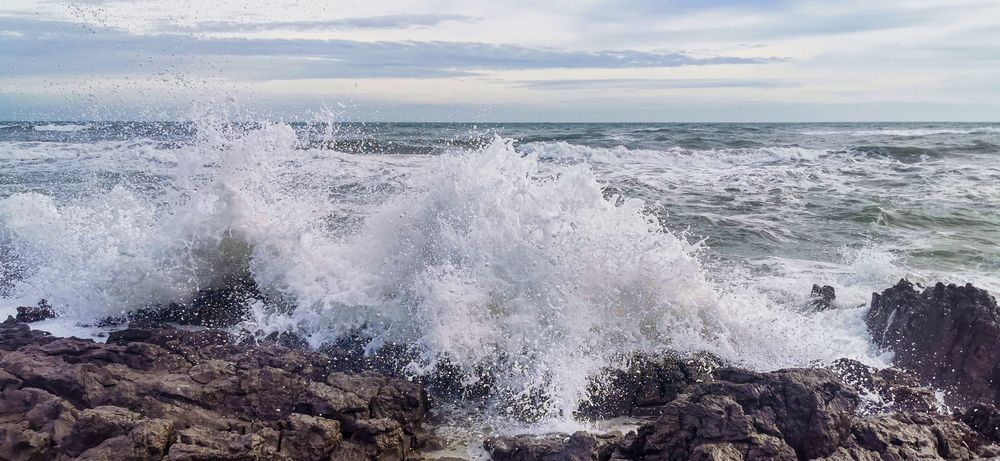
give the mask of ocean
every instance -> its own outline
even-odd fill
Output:
[[[485,366],[512,392],[544,392],[550,414],[571,414],[592,375],[633,352],[708,351],[740,365],[761,370],[826,363],[844,356],[883,366],[888,356],[872,347],[862,319],[871,295],[899,281],[970,283],[1000,293],[1000,126],[978,123],[746,124],[441,124],[235,123],[209,119],[183,123],[97,122],[0,122],[0,315],[45,298],[61,315],[40,325],[55,332],[97,337],[110,327],[93,326],[100,320],[145,307],[187,301],[200,290],[223,286],[237,274],[250,274],[263,294],[239,329],[257,334],[294,330],[316,347],[358,331],[371,339],[370,348],[402,343],[416,352],[408,372],[418,376],[445,359],[474,378]],[[817,312],[807,302],[812,284],[832,285],[838,294],[833,309]]]

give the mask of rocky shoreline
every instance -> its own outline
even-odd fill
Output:
[[[26,308],[0,326],[0,460],[431,460],[442,446],[432,427],[433,399],[428,397],[428,383],[414,382],[385,372],[350,348],[311,351],[281,338],[263,341],[248,340],[217,329],[180,329],[148,319],[111,334],[105,343],[53,336],[31,328],[29,323],[52,313]],[[1000,343],[1000,311],[993,296],[972,286],[938,285],[919,290],[905,280],[873,297],[866,321],[875,344],[894,352],[894,368],[879,370],[845,359],[824,368],[791,369],[760,373],[728,366],[709,354],[686,357],[636,357],[628,370],[609,370],[603,388],[593,390],[591,401],[581,406],[578,416],[585,418],[637,417],[641,427],[628,433],[585,433],[490,437],[483,441],[484,452],[494,460],[793,460],[1000,459]],[[817,308],[830,308],[832,290],[818,289]]]

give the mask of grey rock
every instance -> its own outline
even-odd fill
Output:
[[[815,309],[820,311],[829,309],[833,307],[833,303],[836,299],[836,295],[834,287],[827,285],[821,286],[815,283],[812,287],[810,295],[810,303]]]

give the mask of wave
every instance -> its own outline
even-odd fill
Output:
[[[47,124],[43,125],[35,125],[31,128],[36,131],[51,132],[77,132],[87,130],[91,128],[91,125],[69,124]]]
[[[868,156],[878,156],[891,158],[906,162],[919,161],[926,158],[932,158],[944,156],[947,150],[930,147],[902,146],[890,145],[875,145],[871,146],[859,146],[851,148],[851,151]]]
[[[877,129],[855,130],[812,130],[802,131],[801,134],[812,136],[824,136],[835,135],[854,136],[858,137],[867,136],[908,137],[920,137],[940,135],[995,134],[1000,132],[1000,127],[990,126],[962,129],[940,128],[920,128],[898,129]]]
[[[674,161],[681,160],[718,165],[725,164],[737,166],[742,165],[754,165],[817,160],[828,153],[824,150],[795,147],[760,147],[701,149],[687,149],[679,147],[671,147],[659,150],[641,149],[631,149],[621,146],[612,148],[594,147],[561,142],[536,142],[521,145],[518,150],[527,154],[534,154],[544,159],[570,161],[612,163],[627,160],[631,162],[644,161],[662,162],[666,160]]]
[[[173,151],[175,177],[160,193],[146,194],[122,185],[69,202],[38,193],[19,193],[0,200],[0,242],[15,252],[23,273],[11,289],[11,299],[48,299],[66,317],[90,320],[153,304],[181,301],[238,273],[249,272],[271,302],[258,302],[245,328],[263,333],[294,330],[318,346],[358,332],[370,338],[373,349],[385,344],[405,344],[417,353],[409,371],[420,374],[444,359],[463,370],[471,381],[484,366],[495,372],[499,385],[514,395],[542,392],[549,397],[545,414],[570,416],[593,374],[631,352],[708,351],[758,370],[800,365],[847,356],[872,362],[859,311],[848,309],[810,315],[787,307],[740,281],[713,280],[701,259],[702,248],[646,212],[646,202],[608,194],[588,162],[554,165],[544,159],[587,154],[586,150],[559,144],[514,147],[512,141],[498,138],[478,149],[455,149],[439,157],[381,158],[305,149],[290,126],[276,124],[245,131],[211,125],[202,128],[195,143]],[[806,149],[733,151],[736,163],[822,155]],[[399,187],[331,196],[330,188],[347,180],[369,184],[396,183]],[[346,207],[359,214],[359,220],[343,219]],[[607,155],[627,154],[615,149],[589,153]],[[677,151],[669,155],[703,155]]]

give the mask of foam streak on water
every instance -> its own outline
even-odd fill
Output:
[[[37,139],[38,130],[18,131],[0,145],[9,179],[0,183],[0,295],[6,308],[47,298],[69,322],[86,322],[149,305],[184,301],[201,289],[221,285],[247,269],[266,295],[245,328],[261,332],[295,330],[317,346],[358,330],[370,337],[372,350],[389,343],[408,345],[418,354],[409,371],[423,374],[445,359],[470,373],[485,366],[511,394],[545,393],[549,416],[570,415],[593,373],[632,352],[708,351],[754,369],[803,366],[848,356],[878,365],[861,320],[869,294],[904,276],[920,278],[959,277],[993,288],[989,270],[998,260],[957,257],[963,246],[997,233],[997,222],[983,213],[983,199],[997,199],[996,189],[955,189],[948,181],[974,184],[1000,172],[977,164],[986,153],[979,148],[935,156],[928,147],[915,159],[895,145],[883,153],[866,145],[791,144],[803,136],[801,127],[772,128],[764,134],[732,128],[608,126],[598,140],[579,127],[558,127],[580,138],[568,143],[551,125],[513,129],[523,141],[475,132],[467,145],[432,141],[433,153],[372,155],[340,152],[324,130],[270,123],[244,129],[224,123],[201,123],[195,131],[174,127],[168,136],[139,127],[133,139],[115,139],[107,127],[80,129],[96,137]],[[802,308],[812,282],[836,286],[839,309],[818,313]],[[898,130],[932,130],[935,136],[993,136],[977,127],[892,128]],[[406,127],[380,144],[415,141]],[[884,128],[851,127],[849,139]],[[945,206],[927,206],[915,194],[931,195]],[[963,137],[956,146],[976,145]],[[426,127],[446,133],[454,127]],[[845,131],[835,126],[812,131]]]

